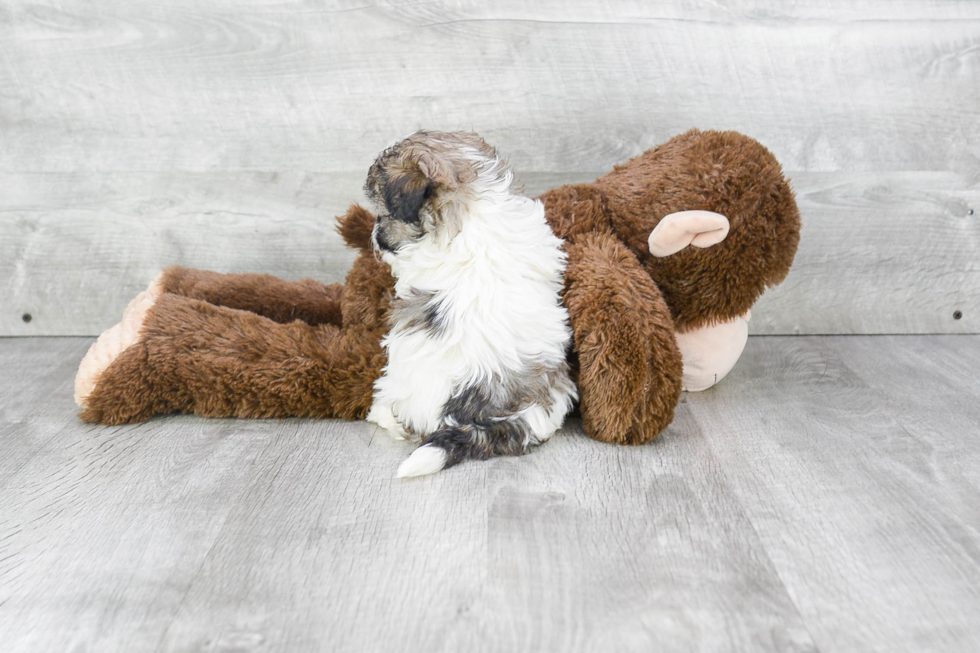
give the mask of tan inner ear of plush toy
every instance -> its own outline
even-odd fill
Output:
[[[721,214],[700,210],[675,212],[664,217],[653,230],[648,241],[651,254],[657,257],[669,256],[691,245],[701,248],[706,248],[721,242],[727,237],[730,226],[728,219]]]

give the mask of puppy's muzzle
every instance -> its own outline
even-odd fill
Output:
[[[383,232],[380,228],[380,226],[376,226],[372,235],[375,246],[382,252],[394,252],[394,248],[386,238]]]

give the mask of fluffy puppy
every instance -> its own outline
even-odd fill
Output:
[[[524,196],[509,165],[475,133],[420,131],[381,152],[369,172],[365,188],[379,215],[373,233],[374,245],[396,278],[389,333],[383,341],[389,360],[375,387],[372,407],[367,417],[396,436],[424,443],[399,467],[398,477],[431,474],[464,460],[523,454],[558,430],[576,398],[565,357],[572,337],[567,315],[560,298],[566,261],[561,241],[549,228],[542,203]]]

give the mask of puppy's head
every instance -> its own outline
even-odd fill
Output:
[[[439,246],[446,246],[461,231],[467,200],[479,191],[479,181],[489,175],[499,177],[506,167],[497,156],[495,151],[476,134],[465,132],[434,132],[420,131],[391,146],[379,155],[370,169],[364,190],[377,209],[377,221],[373,234],[375,246],[383,254],[395,255],[406,246],[429,238]]]

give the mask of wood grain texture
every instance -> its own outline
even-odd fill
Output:
[[[244,421],[175,416],[123,427],[95,427],[77,421],[71,401],[70,375],[91,339],[0,338],[0,624],[5,652],[72,651],[444,651],[975,651],[980,643],[980,426],[979,336],[751,338],[741,364],[715,389],[685,397],[673,426],[655,443],[630,449],[587,440],[574,420],[564,433],[526,457],[463,464],[431,478],[397,481],[393,471],[412,448],[362,422],[288,420]]]
[[[24,371],[20,378],[3,378],[3,390],[19,384],[33,389],[34,401],[11,410],[0,424],[0,454],[18,443],[16,424],[43,402],[59,411],[58,434],[0,480],[5,499],[0,510],[0,627],[7,650],[183,651],[188,650],[344,651],[523,650],[557,651],[628,650],[716,650],[734,641],[744,650],[813,650],[808,634],[746,518],[723,483],[701,437],[666,437],[662,446],[630,449],[601,445],[585,438],[577,424],[533,456],[466,465],[414,484],[396,480],[393,471],[411,449],[363,422],[241,421],[174,417],[118,428],[91,427],[75,420],[66,379],[89,339],[0,339],[0,362]],[[29,362],[51,343],[62,356],[56,385]]]
[[[724,470],[820,650],[971,651],[980,646],[980,510],[980,408],[977,403],[980,341],[974,336],[944,337],[802,338],[751,339],[745,357],[729,377],[710,394],[691,396],[689,406],[714,455],[726,461]],[[908,601],[913,586],[916,600]]]
[[[980,8],[973,2],[876,1],[857,8],[845,0],[796,2],[782,9],[756,0],[716,3],[681,0],[653,3],[625,0],[597,4],[583,1],[506,2],[404,2],[374,5],[346,1],[315,3],[215,0],[149,6],[124,0],[64,5],[16,0],[5,4],[0,84],[5,90],[5,171],[154,170],[366,170],[378,148],[417,128],[474,128],[509,153],[518,169],[536,171],[603,170],[692,126],[740,129],[763,140],[792,171],[949,170],[976,173],[978,124],[972,118],[979,92],[975,34],[980,26]]]
[[[980,217],[972,207],[980,206],[980,186],[961,175],[940,172],[924,173],[815,173],[796,176],[794,185],[803,219],[801,242],[793,268],[783,284],[765,293],[753,310],[752,334],[883,334],[980,333]]]
[[[97,335],[117,322],[127,304],[165,266],[175,264],[227,272],[265,272],[293,280],[311,276],[328,283],[343,280],[353,258],[334,231],[335,219],[352,201],[361,199],[362,174],[275,174],[245,173],[140,173],[116,174],[36,173],[5,176],[16,190],[0,198],[0,307],[0,333],[19,335]],[[980,189],[954,173],[810,173],[793,180],[804,219],[802,241],[793,269],[784,284],[766,293],[753,311],[753,334],[896,333],[971,333],[980,331],[980,216],[968,214],[971,206],[980,206]],[[597,174],[558,175],[523,173],[527,192],[534,195],[561,183],[593,180]]]
[[[174,264],[226,272],[263,272],[294,280],[310,276],[323,280],[342,281],[356,254],[345,248],[337,232],[334,216],[345,212],[349,195],[359,191],[362,175],[333,176],[271,173],[153,174],[116,173],[108,175],[18,175],[11,185],[18,190],[0,200],[0,222],[5,236],[0,242],[0,294],[4,308],[0,333],[57,335],[98,334],[118,321],[127,303],[165,267]]]
[[[153,5],[115,0],[63,4],[11,0],[0,12],[0,335],[94,335],[113,323],[128,300],[166,263],[339,281],[350,260],[332,232],[332,216],[361,197],[360,183],[377,150],[418,127],[477,130],[506,153],[534,192],[559,183],[586,180],[690,127],[740,130],[760,140],[780,159],[800,194],[805,231],[798,263],[787,282],[758,305],[754,333],[977,333],[980,329],[980,186],[980,124],[974,113],[980,102],[980,5],[966,0],[784,3],[614,0],[610,2],[404,2],[392,3],[189,0]]]

